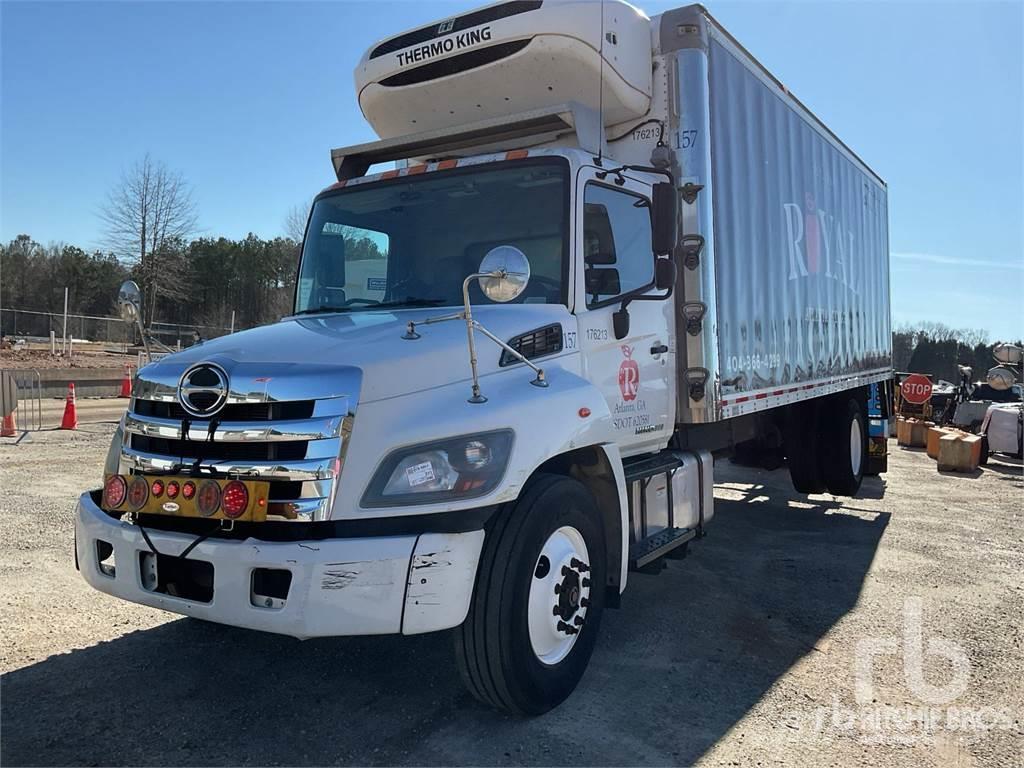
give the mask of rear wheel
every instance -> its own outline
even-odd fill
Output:
[[[817,401],[810,401],[791,407],[787,415],[785,442],[786,458],[793,486],[797,492],[807,494],[821,493],[825,491],[825,482],[822,475],[819,451],[819,407]]]
[[[841,396],[825,402],[822,423],[823,444],[822,457],[822,473],[828,491],[835,495],[852,496],[859,490],[867,462],[867,427],[863,404],[857,398]]]
[[[516,503],[505,506],[489,524],[467,621],[455,632],[455,649],[460,672],[469,691],[483,703],[517,714],[538,715],[558,705],[572,693],[582,676],[594,648],[604,604],[606,566],[604,535],[593,496],[580,482],[560,476],[546,475],[536,477]]]

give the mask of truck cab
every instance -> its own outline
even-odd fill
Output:
[[[627,4],[506,2],[396,36],[370,47],[355,74],[360,106],[381,140],[331,151],[335,180],[313,201],[301,253],[292,314],[277,323],[195,345],[142,367],[105,462],[103,488],[81,495],[76,515],[76,559],[87,582],[110,595],[198,618],[295,636],[421,633],[454,628],[456,658],[466,686],[482,701],[511,712],[538,715],[567,698],[587,667],[604,608],[617,606],[631,569],[651,568],[703,536],[713,516],[713,455],[758,440],[783,442],[798,489],[853,493],[859,487],[867,457],[866,387],[889,376],[869,338],[845,346],[848,371],[830,339],[805,344],[804,287],[780,311],[798,313],[799,323],[770,320],[771,333],[799,333],[790,365],[773,354],[743,355],[723,343],[735,329],[743,344],[765,335],[748,302],[720,309],[710,141],[709,40],[730,41],[698,5],[652,19]],[[857,311],[866,298],[830,276],[814,288]],[[802,359],[807,352],[834,357],[828,364]],[[841,335],[841,324],[822,324],[817,331]]]

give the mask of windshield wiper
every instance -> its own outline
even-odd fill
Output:
[[[409,298],[402,300],[392,300],[368,306],[369,309],[385,308],[408,307],[412,308],[421,307],[432,307],[447,303],[447,299],[431,299]]]
[[[293,313],[293,316],[330,313],[344,313],[356,311],[376,310],[382,308],[392,308],[407,307],[411,308],[436,306],[446,303],[446,299],[431,299],[409,298],[401,300],[373,303],[369,301],[358,300],[359,303],[355,303],[345,306],[323,306],[305,309]]]
[[[297,316],[301,315],[320,314],[324,313],[345,312],[350,311],[353,307],[325,306],[321,306],[319,307],[309,308],[294,312],[293,315]]]

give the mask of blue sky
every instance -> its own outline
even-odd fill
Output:
[[[453,0],[449,2],[108,2],[1,2],[2,69],[0,111],[0,241],[25,232],[42,242],[65,241],[93,248],[102,242],[96,211],[121,172],[148,151],[186,176],[194,187],[202,227],[208,235],[281,234],[286,213],[333,180],[328,149],[375,138],[357,110],[351,73],[362,52],[376,39],[480,4]],[[1024,122],[1022,118],[1024,6],[1021,2],[709,2],[711,12],[889,183],[894,323],[921,320],[988,329],[993,339],[1024,336]],[[682,3],[638,2],[651,15]]]

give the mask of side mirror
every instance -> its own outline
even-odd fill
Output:
[[[621,293],[621,287],[619,271],[615,268],[602,267],[604,268],[587,268],[584,274],[586,294],[592,296],[615,296]]]
[[[627,308],[621,308],[612,314],[614,336],[616,340],[620,340],[624,338],[629,334],[630,328],[630,316]]]
[[[481,262],[479,269],[479,284],[485,296],[492,301],[503,303],[514,300],[524,291],[529,282],[531,274],[529,261],[524,253],[514,246],[502,245],[494,248],[487,252]]]
[[[141,292],[137,284],[133,280],[129,280],[122,283],[119,289],[117,300],[117,305],[121,318],[128,322],[134,322],[141,319],[142,314],[141,309],[142,299]]]
[[[675,285],[677,272],[675,262],[670,258],[657,258],[655,261],[655,281],[657,289],[671,291]]]
[[[665,182],[653,184],[652,191],[651,209],[652,225],[652,249],[656,257],[673,253],[676,243],[676,222],[678,206],[678,198],[676,190],[673,184]]]
[[[149,345],[145,329],[143,325],[142,306],[142,295],[138,285],[133,280],[127,280],[120,285],[117,298],[117,308],[122,319],[126,322],[134,325],[138,330],[147,361],[152,361]]]

